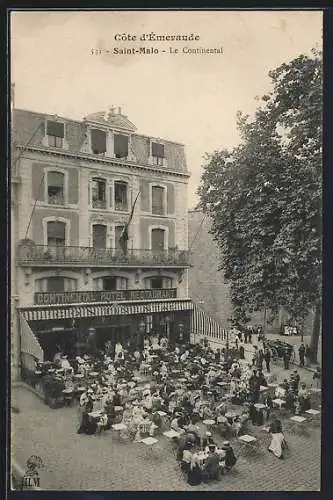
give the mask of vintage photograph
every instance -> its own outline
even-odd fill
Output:
[[[10,14],[10,109],[11,261],[10,265],[11,447],[11,488],[15,490],[171,491],[320,491],[321,432],[322,204],[322,14],[320,10],[149,11],[12,10]]]

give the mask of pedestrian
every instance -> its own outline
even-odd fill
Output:
[[[248,332],[248,338],[250,345],[252,342],[252,333],[251,328]]]
[[[245,351],[243,345],[240,345],[239,349],[239,353],[240,359],[245,359]]]
[[[263,349],[259,349],[258,354],[257,362],[257,366],[258,370],[260,370],[261,371],[263,367],[264,355],[263,351],[261,350]]]
[[[303,341],[300,346],[298,352],[299,350],[300,367],[304,367],[305,350],[305,345],[304,347]]]
[[[244,333],[244,341],[247,345],[248,341],[248,334],[247,329]]]
[[[266,367],[267,372],[270,373],[270,368],[271,354],[270,350],[266,347],[264,352],[264,356]]]
[[[306,362],[306,366],[308,366],[309,368],[311,361],[311,354],[312,354],[310,346],[307,344],[305,348],[305,354]]]
[[[283,353],[284,369],[287,370],[289,369],[290,357],[290,352],[288,348],[285,348]]]

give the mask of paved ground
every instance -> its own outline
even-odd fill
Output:
[[[267,451],[268,436],[258,428],[251,429],[259,438],[262,445],[260,453],[254,458],[240,456],[234,471],[222,477],[221,481],[191,488],[185,480],[173,455],[170,442],[164,437],[160,438],[158,443],[152,453],[140,443],[120,442],[111,430],[100,436],[76,435],[77,413],[76,407],[51,410],[32,393],[23,388],[15,388],[12,395],[12,406],[18,407],[19,413],[12,414],[12,454],[23,467],[30,455],[36,454],[42,457],[45,467],[40,473],[42,489],[61,490],[154,490],[245,491],[318,491],[320,487],[320,428],[307,425],[308,434],[304,436],[296,435],[285,429],[285,434],[291,451],[284,461],[277,459]],[[310,380],[312,373],[300,368],[301,377]],[[275,370],[279,379],[285,378],[285,371],[278,366]]]

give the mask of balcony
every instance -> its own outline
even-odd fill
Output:
[[[48,267],[52,266],[75,267],[117,267],[121,266],[128,267],[189,267],[188,251],[172,249],[162,251],[158,251],[139,249],[134,249],[128,250],[126,254],[121,250],[117,249],[101,249],[90,247],[66,246],[52,246],[36,245],[31,242],[28,244],[22,244],[18,246],[17,258],[18,264],[24,267]]]

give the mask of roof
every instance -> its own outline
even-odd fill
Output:
[[[87,125],[98,124],[103,125],[103,130],[108,128],[129,133],[131,136],[130,146],[134,159],[133,161],[139,166],[154,168],[150,161],[150,143],[155,138],[135,133],[136,127],[123,115],[114,111],[92,113],[88,115],[81,121],[74,120],[49,114],[20,109],[14,109],[13,114],[13,137],[16,145],[38,147],[42,149],[48,149],[58,153],[60,150],[46,146],[44,141],[45,133],[45,120],[54,120],[65,123],[65,138],[68,145],[67,152],[79,154],[82,153],[91,155],[91,157],[96,156],[91,153],[87,153]],[[188,174],[184,147],[183,145],[169,140],[158,139],[164,146],[165,165],[160,165],[155,168],[160,171],[173,172],[183,174]],[[101,156],[97,156],[100,161]]]

